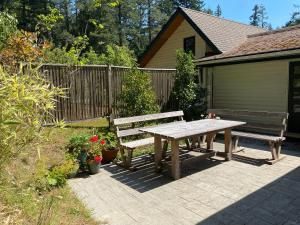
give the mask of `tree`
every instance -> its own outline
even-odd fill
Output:
[[[196,73],[195,66],[193,62],[193,58],[192,54],[185,53],[185,52],[181,50],[177,50],[177,67],[176,65],[177,74],[176,72],[174,87],[172,93],[172,100],[174,100],[176,110],[183,110],[186,112],[193,103],[195,101],[196,95],[195,91],[196,87],[195,79],[196,77]]]
[[[285,26],[287,27],[289,26],[293,26],[299,24],[300,24],[300,7],[296,5],[294,5],[295,10],[296,11],[292,13],[291,19],[287,22]]]
[[[250,17],[250,25],[257,26],[263,28],[267,28],[271,29],[271,24],[267,22],[267,20],[268,18],[266,9],[264,5],[258,5],[256,4],[253,9],[253,13]]]
[[[174,0],[174,3],[175,7],[182,6],[180,7],[185,7],[191,9],[197,10],[199,11],[203,11],[205,6],[204,0],[188,0],[190,1],[184,0]]]
[[[253,12],[251,16],[250,17],[250,25],[257,26],[259,26],[260,18],[259,9],[259,5],[256,4],[252,10]]]
[[[263,28],[267,28],[269,27],[269,23],[266,21],[268,18],[265,6],[264,5],[260,5],[259,9],[260,19],[260,24],[259,26]]]
[[[214,14],[212,9],[210,8],[208,8],[204,10],[204,12],[210,15],[213,15]]]
[[[5,12],[0,12],[0,50],[2,50],[10,37],[17,32],[17,22],[16,18]]]
[[[222,11],[220,5],[218,4],[216,9],[214,13],[215,16],[221,17],[222,13]]]
[[[152,87],[150,76],[146,73],[136,68],[132,68],[130,72],[125,76],[123,80],[122,91],[118,98],[119,100],[120,108],[119,106],[120,112],[120,116],[125,117],[141,115],[155,113],[159,112],[159,107],[157,103],[157,99],[154,91]]]

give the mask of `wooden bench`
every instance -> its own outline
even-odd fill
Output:
[[[282,112],[275,112],[253,111],[240,110],[220,109],[208,109],[208,114],[210,118],[216,117],[220,117],[221,119],[230,120],[242,121],[247,123],[246,125],[239,127],[232,132],[233,143],[232,145],[233,151],[237,151],[238,145],[239,137],[268,141],[269,143],[270,150],[272,154],[272,159],[266,162],[270,164],[273,164],[282,159],[283,157],[280,156],[282,142],[285,140],[284,134],[287,125],[288,113]]]
[[[143,132],[139,130],[146,122],[151,122],[165,120],[172,120],[173,122],[179,123],[184,122],[183,117],[183,111],[173,111],[175,112],[170,112],[154,114],[122,118],[113,119],[113,123],[116,129],[116,132],[120,148],[121,158],[122,156],[122,163],[118,164],[124,167],[132,170],[137,168],[132,166],[132,158],[133,150],[137,148],[155,144],[154,143],[154,137],[145,138],[145,137],[140,138],[141,136],[145,136]],[[166,152],[168,147],[168,142],[164,141],[163,151]],[[136,138],[133,140],[125,141],[123,140],[129,137]]]

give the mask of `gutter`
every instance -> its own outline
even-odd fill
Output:
[[[300,57],[300,50],[298,47],[297,49],[282,51],[271,52],[254,54],[248,55],[239,56],[235,56],[224,58],[219,58],[221,59],[215,58],[205,60],[205,58],[194,60],[194,63],[198,66],[222,65],[227,64],[235,64],[245,62],[255,62],[271,60],[277,60],[282,59],[295,58]]]

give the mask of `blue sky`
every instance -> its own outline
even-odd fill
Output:
[[[274,28],[280,27],[286,23],[290,19],[292,12],[296,10],[292,5],[300,5],[300,0],[205,0],[206,7],[211,7],[214,11],[218,3],[222,9],[222,16],[225,18],[248,24],[252,9],[255,4],[261,4],[265,5],[269,17],[268,22],[270,22]]]

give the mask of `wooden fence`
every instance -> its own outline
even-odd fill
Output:
[[[66,98],[57,98],[57,106],[54,115],[56,119],[60,120],[71,121],[94,118],[108,116],[112,115],[116,117],[118,110],[116,106],[118,103],[118,95],[120,94],[122,86],[122,77],[126,75],[129,72],[130,68],[126,67],[99,65],[95,66],[79,66],[53,65],[47,64],[42,66],[42,71],[54,86],[58,86],[66,89]],[[154,90],[157,96],[158,102],[161,107],[165,107],[169,101],[169,99],[174,82],[175,69],[149,69],[139,68],[148,73],[151,78]]]

